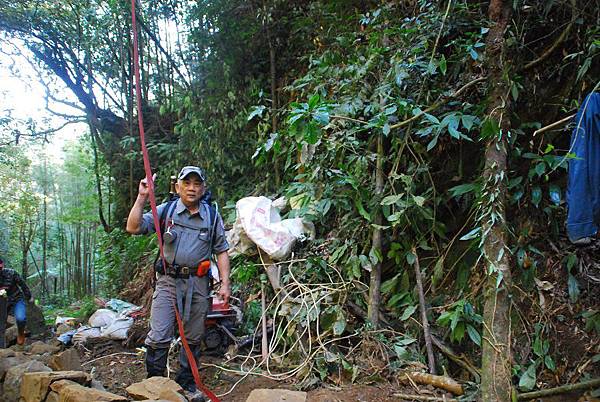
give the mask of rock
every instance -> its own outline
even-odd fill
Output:
[[[58,394],[60,402],[113,402],[128,401],[127,398],[104,391],[85,387],[75,382],[68,380],[60,380],[51,384],[51,389]]]
[[[16,326],[12,326],[12,327],[6,329],[5,334],[5,341],[7,346],[15,343],[17,338],[18,332],[18,330]]]
[[[48,328],[45,322],[44,316],[41,308],[33,303],[26,302],[27,327],[28,331],[33,335],[43,334],[43,333],[47,332]]]
[[[11,357],[15,356],[15,352],[13,350],[7,349],[0,349],[0,359]]]
[[[105,391],[106,391],[106,389],[103,384],[103,383],[97,380],[93,379],[92,379],[90,387],[98,390]]]
[[[23,375],[21,387],[21,402],[39,402],[43,401],[49,387],[55,382],[63,380],[67,380],[88,386],[91,382],[91,378],[88,374],[81,371],[55,371],[53,372],[39,372],[27,373]]]
[[[174,402],[186,402],[186,398],[180,394],[184,391],[179,384],[172,380],[164,377],[152,377],[141,382],[133,384],[126,388],[126,390],[130,397],[135,400],[166,400]]]
[[[246,401],[247,402],[305,402],[308,395],[304,392],[294,391],[282,389],[254,389],[250,394]]]
[[[5,377],[3,393],[3,402],[17,402],[21,393],[22,380],[25,373],[36,372],[49,372],[52,370],[40,362],[35,360],[32,360],[10,368],[7,372]]]
[[[56,371],[81,371],[82,367],[80,359],[78,352],[74,349],[68,349],[64,351],[55,355],[51,356],[48,362],[49,367]]]
[[[28,357],[24,355],[20,352],[16,352],[8,350],[14,354],[14,356],[0,359],[0,382],[4,379],[6,372],[11,368],[32,360]]]
[[[46,344],[46,343],[39,341],[35,341],[31,346],[29,351],[33,354],[40,354],[48,353],[52,354],[58,352],[61,348],[56,346]]]
[[[45,400],[45,402],[60,402],[59,395],[58,393],[52,391],[52,392],[49,393]]]

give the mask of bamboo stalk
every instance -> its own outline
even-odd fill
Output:
[[[420,372],[405,372],[400,377],[400,381],[409,381],[423,385],[431,385],[436,388],[442,389],[452,393],[455,395],[463,395],[464,391],[462,385],[449,377]]]
[[[568,392],[585,390],[600,387],[600,378],[591,380],[575,384],[570,384],[548,389],[519,394],[517,396],[517,400],[529,400],[542,397],[560,394],[568,393]]]

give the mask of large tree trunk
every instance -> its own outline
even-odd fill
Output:
[[[506,241],[504,196],[506,191],[508,132],[510,127],[509,114],[508,83],[504,75],[509,65],[504,59],[505,31],[510,20],[511,4],[508,0],[491,0],[489,14],[491,25],[486,44],[486,59],[490,92],[488,100],[487,118],[492,125],[497,124],[501,132],[492,136],[488,141],[485,156],[485,167],[484,171],[485,189],[489,195],[489,204],[482,207],[484,212],[482,230],[484,238],[483,249],[488,277],[485,286],[483,319],[481,392],[483,401],[490,402],[500,401],[506,402],[511,400],[511,363],[510,304],[509,293],[511,282],[510,259]]]

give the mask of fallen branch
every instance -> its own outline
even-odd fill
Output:
[[[419,384],[424,385],[431,385],[437,388],[446,390],[456,395],[462,395],[464,392],[461,384],[460,384],[453,379],[445,376],[440,376],[426,373],[418,372],[405,372],[400,378],[401,382],[403,380],[412,381]]]
[[[533,136],[535,136],[538,134],[549,130],[562,125],[572,120],[575,116],[575,114],[572,114],[560,120],[550,124],[535,131],[534,130]]]
[[[404,400],[430,401],[437,402],[458,402],[458,400],[431,396],[418,395],[410,394],[398,393],[394,393],[393,395]]]
[[[117,352],[119,353],[114,353],[109,355],[101,356],[97,358],[90,360],[81,364],[83,366],[87,365],[99,360],[107,358],[112,357],[119,355],[132,355],[136,356],[140,354],[137,353],[127,352]]]
[[[574,384],[570,384],[548,389],[525,393],[519,394],[517,396],[517,400],[528,400],[554,395],[562,394],[574,391],[578,391],[597,388],[600,387],[600,378],[596,379]]]
[[[434,345],[444,354],[451,360],[461,367],[468,371],[473,377],[476,383],[480,383],[480,373],[478,369],[467,359],[458,355],[449,347],[436,337],[432,335],[432,340]]]
[[[414,246],[411,251],[415,257],[414,267],[419,299],[419,304],[424,335],[428,359],[429,371],[432,374],[436,374],[435,361],[433,351],[431,335],[427,315],[427,311],[424,294],[422,281],[422,277],[420,269],[420,265],[416,249]]]

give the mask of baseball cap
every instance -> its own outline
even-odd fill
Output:
[[[200,177],[201,181],[206,181],[206,179],[204,171],[200,168],[196,166],[187,166],[183,167],[178,175],[178,180],[181,180],[188,176],[189,174],[194,173],[198,175]]]

